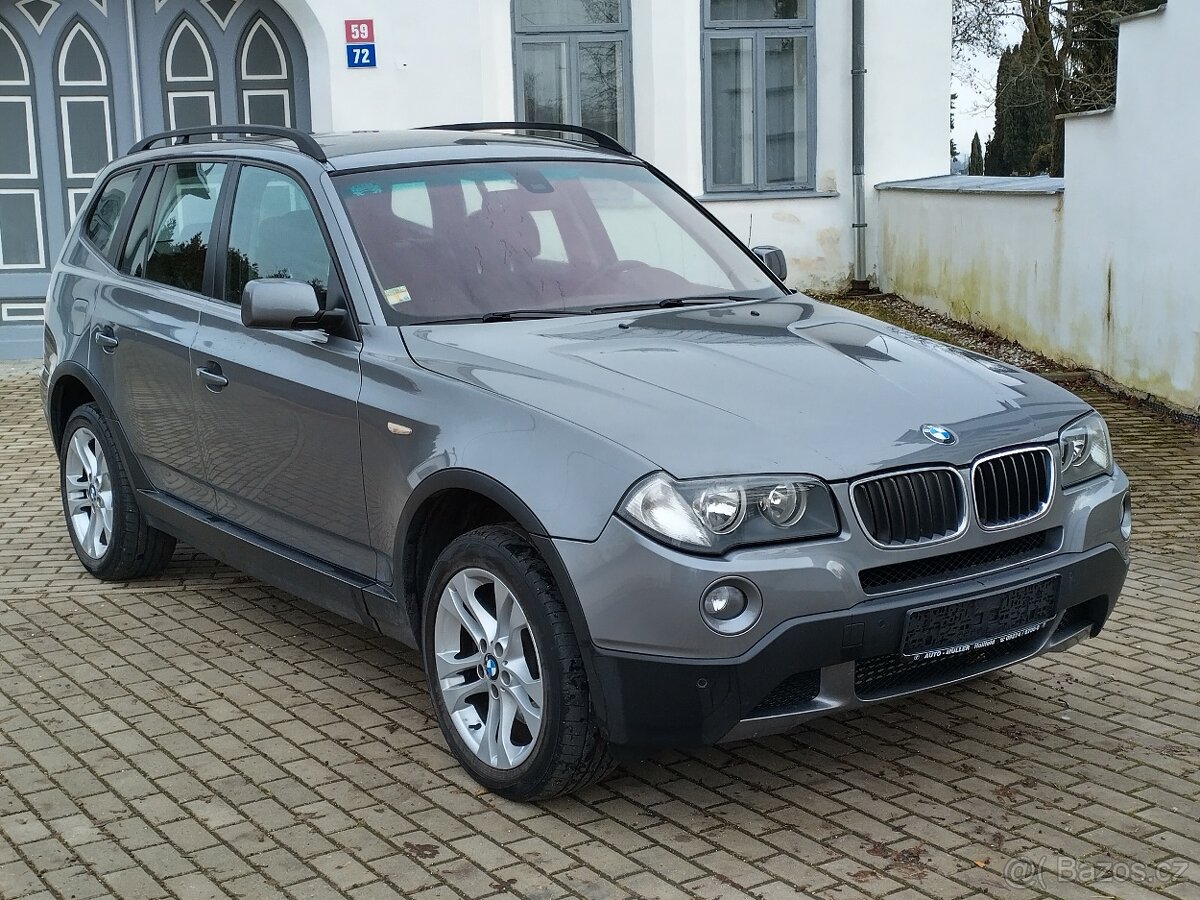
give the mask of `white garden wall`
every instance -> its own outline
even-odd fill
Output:
[[[1059,357],[1072,356],[1071,311],[1061,305],[1063,195],[1061,180],[979,179],[949,177],[894,185],[880,191],[879,240],[881,287],[955,318],[984,325],[1022,343]]]
[[[1200,135],[1200,103],[1195,92],[1200,81],[1200,3],[1173,2],[1158,13],[1126,21],[1121,28],[1120,79],[1116,108],[1108,113],[1074,118],[1067,122],[1067,177],[1061,195],[1038,193],[1039,182],[984,179],[942,179],[880,186],[880,285],[914,301],[991,328],[1053,356],[1093,368],[1123,384],[1190,410],[1200,409],[1200,308],[1194,276],[1197,249],[1196,198],[1191,167],[1171,163],[1193,160]],[[1042,178],[1040,188],[1059,186]]]

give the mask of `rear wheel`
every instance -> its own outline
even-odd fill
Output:
[[[103,580],[123,581],[159,574],[170,561],[176,542],[174,538],[147,525],[137,504],[133,489],[108,423],[94,403],[77,408],[68,422],[63,436],[60,464],[60,486],[68,531],[77,556],[90,573]]]
[[[574,791],[598,780],[613,768],[606,745],[596,726],[578,643],[550,572],[525,535],[512,526],[488,526],[458,538],[447,547],[435,565],[425,594],[423,653],[435,714],[454,755],[478,783],[505,797],[522,801],[543,799]]]

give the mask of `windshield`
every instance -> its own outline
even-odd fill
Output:
[[[726,296],[778,297],[782,293],[751,257],[674,190],[639,164],[520,161],[402,168],[338,176],[334,181],[366,254],[393,325],[460,318],[473,319],[515,310],[552,313]]]

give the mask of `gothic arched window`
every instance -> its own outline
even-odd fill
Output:
[[[95,177],[115,156],[111,70],[99,43],[82,19],[68,25],[59,44],[55,65],[56,87],[62,144],[61,148],[68,221],[73,221],[82,207]]]
[[[292,76],[292,66],[284,43],[275,29],[264,16],[260,15],[253,19],[243,35],[238,52],[238,74],[239,114],[241,122],[291,127],[295,121],[294,108],[294,82]]]

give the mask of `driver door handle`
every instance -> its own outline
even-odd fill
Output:
[[[210,364],[207,366],[196,368],[196,374],[198,378],[204,382],[209,389],[215,392],[220,390],[228,386],[229,380],[223,376],[220,367],[214,364]]]

